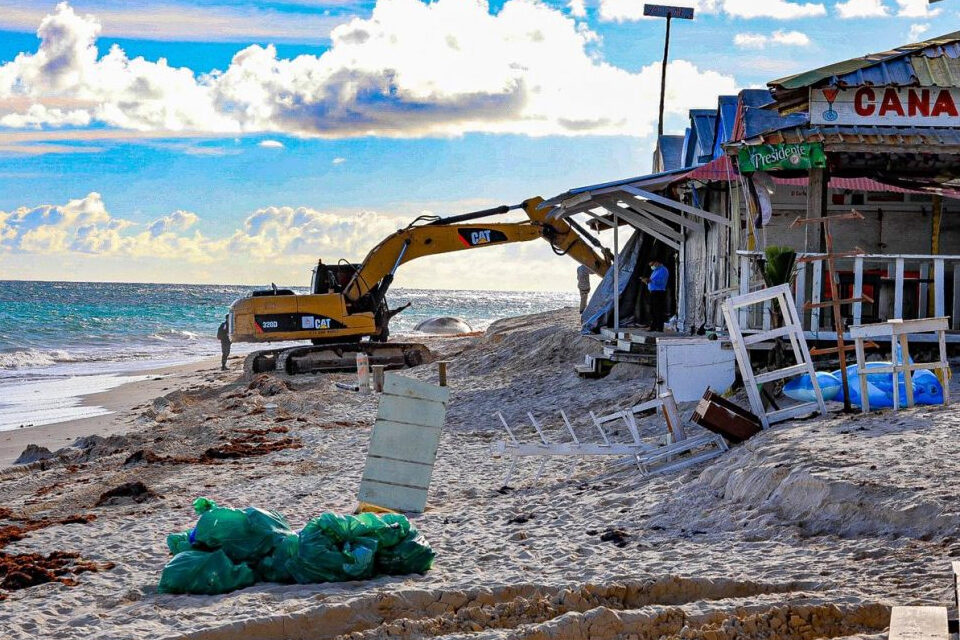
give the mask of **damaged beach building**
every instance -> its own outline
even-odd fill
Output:
[[[826,226],[832,237],[841,307],[842,327],[891,320],[950,316],[949,343],[960,340],[960,34],[956,33],[837,63],[769,82],[766,89],[745,89],[735,96],[721,96],[714,108],[691,110],[685,134],[659,136],[649,175],[571,189],[545,202],[553,216],[584,218],[592,229],[612,234],[617,261],[596,290],[582,316],[583,331],[618,339],[640,335],[639,342],[663,340],[664,334],[649,336],[637,328],[647,324],[646,289],[640,278],[649,275],[648,261],[656,258],[669,268],[668,302],[669,338],[725,332],[721,305],[728,297],[764,288],[763,267],[768,247],[784,247],[798,257],[791,279],[806,338],[813,342],[837,339],[831,308],[822,302],[834,298],[824,261]],[[762,309],[744,316],[740,323],[748,330],[763,331],[771,326],[771,313]],[[798,218],[816,219],[840,215],[848,217],[829,225],[795,223]]]

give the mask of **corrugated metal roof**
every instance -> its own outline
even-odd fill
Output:
[[[846,126],[813,126],[809,127],[794,127],[762,133],[744,140],[745,145],[811,142],[821,142],[828,145],[856,144],[897,147],[912,146],[925,146],[930,148],[931,152],[937,152],[936,147],[960,147],[960,129],[921,127]]]
[[[790,127],[797,127],[805,125],[809,119],[805,113],[799,113],[782,116],[775,110],[747,107],[743,114],[743,137],[750,138],[765,132]]]
[[[960,30],[932,39],[902,46],[892,50],[868,55],[836,63],[767,83],[776,92],[780,90],[789,90],[809,87],[828,80],[833,84],[845,77],[854,78],[862,78],[864,73],[872,80],[880,80],[872,84],[912,84],[913,68],[909,65],[895,64],[896,60],[918,53],[928,58],[944,57],[955,58],[960,54],[960,49],[956,46],[960,39]],[[861,84],[855,81],[845,84]]]
[[[684,141],[684,136],[678,135],[663,135],[659,140],[658,151],[660,155],[661,167],[661,171],[670,171],[678,169],[682,167],[682,156]]]
[[[910,56],[909,61],[914,71],[918,86],[932,86],[947,87],[960,86],[960,46],[956,46],[956,51],[952,51],[955,55],[946,55],[935,57],[924,55]]]
[[[732,134],[729,141],[741,140],[745,135],[745,112],[752,107],[761,107],[774,104],[773,98],[769,89],[749,89],[740,91],[737,97],[737,111]]]
[[[738,100],[736,96],[720,96],[718,100],[718,105],[716,125],[714,136],[712,158],[718,158],[724,155],[724,153],[722,145],[732,139],[737,111],[737,104]]]

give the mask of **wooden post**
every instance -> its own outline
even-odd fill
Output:
[[[944,271],[945,267],[944,259],[934,259],[934,317],[941,317],[945,315],[945,275]]]
[[[953,328],[960,328],[960,263],[954,263],[953,268],[953,296],[952,317],[951,319]]]
[[[447,387],[447,367],[448,361],[438,361],[438,374],[439,386],[443,387]]]
[[[931,253],[935,255],[940,254],[940,240],[942,221],[943,203],[942,196],[936,194],[932,196],[932,223],[931,246]]]
[[[895,260],[894,307],[894,319],[904,319],[903,312],[904,290],[904,259],[900,257]]]
[[[384,379],[385,365],[371,365],[372,374],[374,391],[379,392],[383,392]]]
[[[853,321],[854,325],[858,325],[862,324],[862,303],[861,299],[863,294],[863,279],[864,261],[863,257],[856,257],[854,263],[854,286],[853,297],[856,301],[853,304]]]
[[[828,196],[829,173],[827,169],[814,169],[809,170],[807,201],[807,218],[822,218],[828,216],[828,210],[827,206]],[[820,228],[817,252],[822,253],[826,250],[826,229],[821,226]]]

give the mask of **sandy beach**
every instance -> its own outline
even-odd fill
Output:
[[[0,496],[9,516],[36,521],[95,515],[90,521],[39,527],[4,547],[5,554],[74,551],[101,570],[74,574],[75,586],[53,582],[0,594],[0,638],[24,638],[417,638],[703,638],[882,638],[892,604],[952,605],[950,561],[960,555],[960,519],[953,465],[958,421],[955,407],[929,407],[783,423],[714,459],[677,473],[644,477],[609,460],[584,461],[568,480],[569,463],[552,463],[534,483],[535,461],[521,467],[508,488],[500,487],[508,462],[490,456],[490,445],[505,436],[492,413],[499,410],[515,424],[530,410],[559,435],[559,408],[576,417],[630,406],[654,393],[653,369],[620,364],[606,380],[580,380],[572,370],[598,343],[578,334],[574,309],[496,322],[483,336],[426,339],[437,357],[447,359],[452,394],[426,511],[411,518],[438,554],[433,570],[422,576],[384,577],[364,582],[306,585],[262,584],[222,596],[158,595],[159,574],[169,558],[164,537],[193,525],[192,499],[205,495],[226,506],[276,508],[297,528],[322,511],[352,512],[378,398],[339,390],[333,382],[350,380],[349,374],[241,379],[239,358],[222,374],[211,360],[168,370],[86,401],[117,411],[109,416],[0,433]],[[60,457],[24,465],[9,465],[29,443],[56,449],[93,434]],[[103,492],[133,480],[144,482],[151,495],[96,504]],[[437,366],[425,365],[402,373],[435,383]],[[241,458],[219,455],[242,448]]]

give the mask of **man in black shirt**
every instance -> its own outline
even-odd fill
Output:
[[[227,370],[226,364],[230,351],[231,345],[228,326],[229,314],[227,314],[223,323],[218,328],[217,337],[221,344],[221,350],[222,354],[221,361],[221,370]]]

